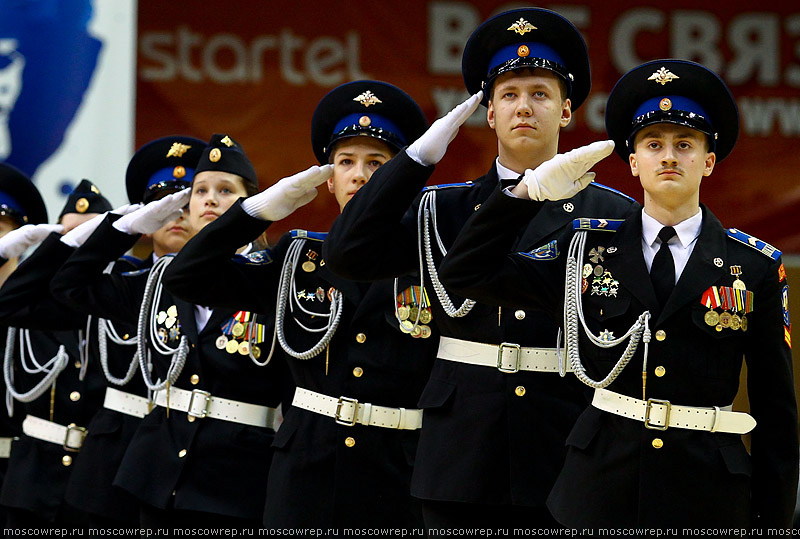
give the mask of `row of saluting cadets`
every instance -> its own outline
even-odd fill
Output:
[[[42,200],[31,182],[8,165],[0,166],[2,286],[0,316],[7,332],[4,365],[8,414],[2,414],[2,505],[7,528],[64,525],[169,527],[236,526],[281,528],[616,527],[789,527],[794,506],[798,466],[797,416],[793,389],[788,289],[779,250],[721,223],[699,200],[700,181],[732,150],[739,130],[736,104],[721,78],[699,64],[678,60],[653,60],[626,73],[608,96],[606,123],[610,139],[558,154],[558,136],[590,91],[587,46],[574,25],[552,11],[530,8],[500,13],[477,28],[464,48],[464,80],[472,97],[429,127],[419,106],[399,88],[376,80],[339,85],[321,100],[312,119],[312,147],[319,164],[259,191],[255,169],[232,136],[158,138],[137,150],[127,169],[128,205],[116,209],[85,179],[70,196],[56,226],[48,224]],[[485,176],[465,183],[425,185],[461,125],[481,105],[487,106],[487,121],[498,137],[498,155]],[[324,182],[342,211],[329,233],[293,230],[268,249],[259,243],[266,229],[313,199]],[[592,166],[615,150],[642,184],[644,204],[593,181]],[[747,358],[750,413],[731,410],[743,358]],[[152,253],[139,260],[126,255],[143,235],[152,240]],[[16,267],[21,253],[41,241],[37,249]]]

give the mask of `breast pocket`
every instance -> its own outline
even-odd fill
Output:
[[[627,297],[597,297],[589,301],[585,301],[583,311],[585,321],[589,331],[596,337],[605,340],[617,339],[625,334],[641,313],[631,313],[631,300]],[[580,327],[578,332],[581,336],[581,346],[583,350],[592,349],[592,356],[601,362],[616,362],[624,351],[626,343],[621,343],[614,347],[606,348],[598,347],[594,344],[590,343]]]

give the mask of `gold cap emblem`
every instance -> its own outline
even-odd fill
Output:
[[[537,28],[523,18],[521,18],[510,26],[507,30],[509,31],[513,31],[521,35],[531,31],[537,29]]]
[[[352,100],[358,102],[366,107],[368,107],[375,104],[382,103],[382,101],[370,91],[367,90]]]
[[[218,162],[221,158],[221,152],[218,148],[214,148],[210,151],[209,156],[209,160],[214,163]]]
[[[174,142],[168,151],[166,157],[182,157],[185,153],[187,151],[191,148],[191,145],[181,144],[183,143]]]
[[[661,67],[658,71],[654,72],[647,80],[653,80],[659,84],[664,85],[672,80],[681,78],[671,72],[664,67]]]
[[[90,190],[94,193],[99,195],[100,193],[99,189],[93,184],[90,184]]]
[[[530,53],[529,47],[525,45],[520,45],[518,48],[517,53],[519,57],[527,57]]]
[[[671,109],[672,107],[672,103],[670,99],[668,98],[664,98],[660,101],[659,106],[659,108],[663,111],[667,111]]]
[[[363,127],[367,127],[371,124],[371,120],[369,116],[364,115],[359,118],[359,125]]]
[[[230,147],[234,146],[234,143],[230,137],[226,135],[224,138],[222,138],[220,142],[224,144],[228,147]]]
[[[182,166],[175,166],[173,170],[173,177],[177,179],[183,178],[186,174],[185,168]]]
[[[78,213],[85,213],[89,207],[89,203],[87,199],[85,198],[81,198],[76,201],[75,208]]]

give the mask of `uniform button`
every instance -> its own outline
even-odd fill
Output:
[[[516,312],[515,310],[515,315],[516,319],[521,320],[522,320],[525,318],[526,314],[524,310],[517,310]]]
[[[515,389],[515,394],[520,397],[524,396],[526,392],[526,390],[524,386],[517,386]]]
[[[72,463],[72,457],[68,455],[66,455],[62,457],[62,465],[66,467],[70,466]]]
[[[127,333],[123,335],[123,340],[127,340],[131,337]]]
[[[666,332],[663,330],[658,330],[656,333],[656,339],[659,341],[664,341],[666,338]]]
[[[80,361],[75,361],[74,363],[74,367],[78,369],[80,369],[82,365]]]
[[[659,449],[663,447],[663,441],[659,438],[654,438],[652,442],[652,446],[657,449]]]
[[[658,377],[662,377],[665,375],[666,371],[666,369],[662,366],[657,366],[655,369],[655,375]]]
[[[191,343],[191,348],[195,348],[195,346],[196,348],[195,343]]]
[[[474,210],[477,211],[481,206],[481,204],[480,203],[475,205]]]
[[[185,449],[183,449],[178,452],[178,457],[181,458],[185,457],[186,453],[187,455],[187,450]]]
[[[573,212],[574,208],[574,206],[573,204],[568,202],[563,205],[564,212],[565,211],[569,213]]]
[[[196,419],[196,417],[192,415],[187,414],[187,418],[188,422],[194,422]]]
[[[345,445],[348,447],[352,447],[355,445],[355,441],[353,437],[347,437],[345,440]]]
[[[364,343],[366,340],[366,335],[363,333],[358,333],[356,336],[356,341],[359,343]]]
[[[364,371],[363,370],[361,367],[355,367],[352,372],[353,372],[353,375],[358,378],[362,376]]]
[[[74,391],[70,393],[69,397],[71,401],[75,402],[81,399],[81,395],[78,391]]]
[[[193,374],[190,378],[190,381],[192,385],[197,385],[199,382],[199,377],[197,374]]]

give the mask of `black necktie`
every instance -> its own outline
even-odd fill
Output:
[[[651,268],[650,275],[659,303],[662,308],[666,303],[675,285],[675,267],[673,258],[668,245],[669,240],[676,235],[674,228],[670,226],[662,228],[657,237],[661,240],[661,245],[659,250],[655,256]]]

